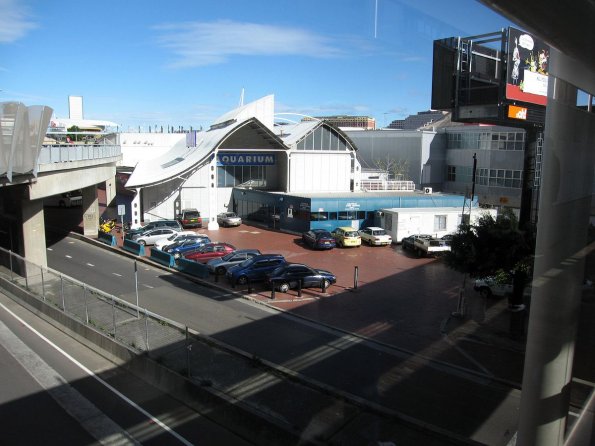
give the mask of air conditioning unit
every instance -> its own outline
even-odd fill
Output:
[[[425,195],[426,194],[432,194],[432,188],[430,187],[424,187],[423,191]]]

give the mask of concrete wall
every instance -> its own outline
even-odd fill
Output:
[[[430,181],[434,181],[435,177],[439,175],[440,169],[436,164],[440,158],[435,152],[443,147],[433,141],[436,134],[432,132],[375,130],[377,131],[360,131],[346,132],[357,147],[357,156],[362,168],[377,168],[375,160],[384,161],[388,159],[397,160],[406,160],[408,164],[408,169],[405,180],[413,181],[419,189],[424,183],[424,175]],[[429,169],[426,165],[429,160],[433,161]]]
[[[346,192],[350,190],[351,170],[351,154],[347,152],[296,152],[291,153],[290,162],[290,192]]]

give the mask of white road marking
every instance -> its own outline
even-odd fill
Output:
[[[94,264],[88,263],[87,264],[88,266],[92,267],[96,266]]]
[[[153,422],[158,425],[163,429],[168,432],[185,445],[192,446],[191,442],[187,440],[168,426],[152,415],[109,384],[96,375],[96,374],[67,353],[39,332],[1,303],[0,306],[1,307],[19,321],[23,326],[27,328],[70,361],[90,376],[95,379],[109,390],[119,397],[128,404],[136,409]]]
[[[141,284],[144,286],[148,288],[152,289],[155,287],[145,284]]]
[[[122,277],[122,275],[118,273],[112,272],[113,275],[120,277]]]
[[[53,248],[47,248],[48,251],[53,251]]]
[[[65,255],[66,258],[72,259],[72,256],[68,255]]]
[[[90,401],[67,383],[63,376],[48,364],[13,333],[4,323],[0,322],[0,342],[9,353],[28,373],[41,387],[47,391],[54,400],[92,436],[100,443],[105,445],[114,444],[124,445],[129,444],[138,444],[130,435],[109,417],[102,412]]]

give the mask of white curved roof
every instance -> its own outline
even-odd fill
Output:
[[[179,176],[191,170],[208,160],[214,150],[230,135],[249,123],[253,123],[268,131],[270,137],[275,139],[280,147],[284,147],[283,142],[272,133],[273,107],[274,96],[270,95],[251,103],[240,107],[225,114],[216,120],[208,131],[196,133],[196,147],[187,147],[185,140],[175,144],[169,151],[158,157],[138,163],[125,186],[131,188],[158,184]],[[269,120],[269,113],[270,117],[271,127],[265,126],[261,120]]]
[[[319,126],[322,125],[322,121],[304,121],[299,123],[294,124],[282,125],[275,127],[275,134],[281,138],[285,145],[294,148],[295,146],[300,140]]]

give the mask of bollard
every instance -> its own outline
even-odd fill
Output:
[[[354,289],[357,290],[358,286],[358,266],[355,266],[354,269]]]
[[[273,282],[271,282],[271,299],[273,299],[274,301],[275,297],[276,290],[275,283]]]
[[[322,293],[326,293],[326,281],[327,280],[323,279],[321,285],[321,291]]]
[[[219,279],[219,274],[218,269],[215,269],[215,283],[217,283]]]
[[[298,282],[298,297],[302,297],[302,280],[301,278]]]

